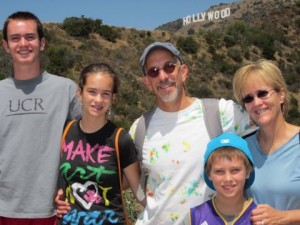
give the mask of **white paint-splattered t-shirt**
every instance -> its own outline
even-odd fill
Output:
[[[182,224],[185,216],[190,208],[200,204],[212,197],[213,191],[207,187],[203,178],[203,159],[206,146],[210,139],[204,123],[202,103],[199,99],[195,99],[195,101],[187,108],[178,112],[166,112],[157,108],[150,121],[143,147],[143,165],[148,171],[148,176],[146,192],[147,204],[144,211],[138,219],[136,224],[167,225]],[[223,131],[240,134],[248,128],[249,118],[248,114],[232,101],[221,99],[219,102],[220,115]],[[137,121],[135,121],[130,131],[134,137]]]

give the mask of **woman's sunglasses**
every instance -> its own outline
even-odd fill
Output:
[[[246,104],[249,103],[251,103],[254,99],[255,97],[259,98],[263,100],[267,99],[271,94],[270,92],[272,91],[276,91],[272,93],[278,92],[278,90],[276,89],[271,89],[269,90],[261,90],[257,91],[257,92],[255,96],[251,95],[248,95],[243,98],[242,97],[242,102]]]
[[[162,70],[166,73],[169,74],[173,72],[174,72],[174,71],[176,67],[176,63],[170,62],[166,62],[163,66],[162,68],[156,67],[157,66],[152,67],[148,70],[147,70],[146,74],[151,77],[154,78],[158,76],[160,72],[160,70]]]

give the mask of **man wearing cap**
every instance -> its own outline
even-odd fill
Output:
[[[213,225],[219,224],[244,225],[251,225],[251,212],[256,206],[252,198],[247,199],[244,194],[244,191],[252,185],[255,175],[253,168],[253,159],[247,143],[244,139],[234,134],[225,133],[209,141],[204,157],[204,178],[206,183],[211,189],[216,190],[216,196],[204,203],[190,209],[190,213],[185,224],[190,225],[200,225],[204,224]]]
[[[171,43],[161,42],[155,42],[146,47],[140,59],[143,75],[143,81],[148,90],[156,95],[156,101],[157,105],[148,125],[142,151],[142,162],[143,166],[148,172],[146,191],[147,204],[144,211],[139,217],[136,224],[148,225],[147,224],[157,225],[161,224],[166,225],[183,224],[189,209],[206,201],[213,196],[214,191],[207,187],[204,180],[203,173],[203,158],[206,146],[210,139],[205,124],[203,113],[203,107],[200,99],[188,96],[184,88],[184,84],[188,76],[189,70],[180,53]],[[238,134],[242,133],[248,128],[249,120],[248,114],[243,111],[241,107],[237,105],[232,101],[228,101],[224,99],[220,99],[219,104],[220,118],[223,132],[230,132]],[[135,132],[139,118],[133,124],[130,130],[131,135],[134,137]]]

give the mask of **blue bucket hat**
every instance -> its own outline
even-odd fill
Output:
[[[172,53],[172,54],[178,58],[181,63],[183,63],[183,60],[180,53],[171,43],[167,42],[159,42],[157,41],[147,46],[144,51],[140,59],[140,62],[143,74],[146,75],[146,72],[144,68],[146,60],[150,52],[154,50],[155,49],[165,49]]]
[[[253,158],[248,146],[247,142],[242,138],[234,134],[226,133],[223,134],[213,139],[208,143],[206,151],[204,157],[204,166],[206,166],[207,161],[210,155],[216,150],[223,147],[232,147],[237,149],[241,151],[245,154],[252,165],[253,167]],[[246,181],[245,185],[245,189],[249,188],[252,184],[254,182],[255,174],[253,169],[249,177]],[[213,183],[208,177],[208,175],[204,169],[204,178],[206,183],[211,189],[215,190]]]

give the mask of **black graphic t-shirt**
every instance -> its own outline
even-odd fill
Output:
[[[78,120],[70,128],[66,136],[63,146],[59,174],[59,186],[63,188],[66,199],[71,205],[72,209],[64,216],[62,220],[58,222],[59,224],[82,225],[88,225],[125,224],[120,189],[118,170],[117,158],[114,144],[117,128],[113,123],[109,122],[97,132],[88,134],[83,132],[80,128]],[[121,131],[119,139],[119,145],[121,168],[122,169],[137,161],[135,146],[131,138],[127,132]]]

